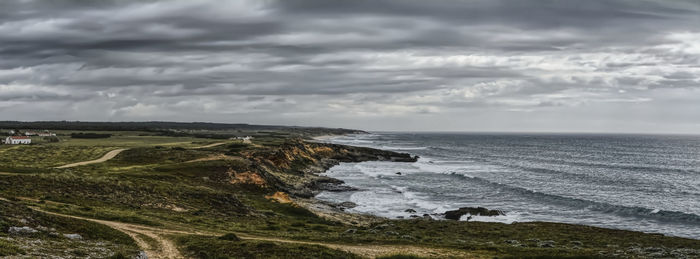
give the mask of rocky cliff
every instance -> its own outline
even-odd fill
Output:
[[[338,190],[350,187],[343,186],[340,180],[318,175],[331,167],[343,162],[383,161],[404,162],[415,162],[418,158],[405,153],[400,153],[375,149],[332,144],[308,142],[296,139],[268,149],[257,149],[243,154],[250,162],[250,171],[233,173],[232,177],[241,181],[247,181],[280,191],[284,191],[299,197],[311,197],[322,190]]]

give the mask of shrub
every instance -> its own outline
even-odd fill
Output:
[[[43,140],[47,142],[55,143],[56,142],[60,142],[60,139],[56,136],[45,136],[47,137],[43,137]]]
[[[103,138],[107,138],[111,137],[111,134],[107,134],[89,133],[72,133],[71,136],[71,138],[77,138],[92,139]]]
[[[8,256],[12,255],[23,254],[24,252],[23,250],[16,246],[5,241],[0,239],[0,256]]]
[[[232,241],[240,241],[240,238],[236,235],[233,233],[228,233],[221,236],[217,239],[223,240]]]
[[[298,244],[276,243],[262,241],[246,240],[236,242],[232,242],[216,238],[201,236],[182,236],[175,239],[185,255],[195,258],[293,258],[297,259],[318,258],[347,258],[352,259],[360,257],[347,252],[316,245]]]

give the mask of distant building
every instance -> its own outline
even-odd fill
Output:
[[[38,136],[43,137],[56,136],[56,134],[54,133],[52,133],[47,130],[40,132],[28,131],[23,134],[26,136]]]
[[[31,144],[31,138],[27,136],[10,136],[5,139],[5,144],[14,144],[12,145],[21,144]]]
[[[251,141],[252,137],[250,136],[244,136],[246,137],[238,136],[240,137],[235,137],[235,139],[240,140],[244,141],[242,142],[245,143],[252,143]]]

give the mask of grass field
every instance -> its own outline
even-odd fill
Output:
[[[112,137],[103,139],[82,139],[70,138],[68,132],[61,132],[59,136],[61,141],[57,143],[52,143],[37,141],[31,145],[0,145],[0,171],[12,171],[13,168],[50,168],[72,163],[97,159],[101,157],[109,151],[121,148],[153,147],[155,146],[191,148],[219,142],[223,140],[211,140],[198,138],[184,137],[171,137],[146,135],[142,132],[106,132],[113,135]],[[39,136],[32,139],[41,139]]]
[[[272,258],[297,258],[302,259],[306,258],[310,259],[321,258],[336,258],[341,259],[346,258],[351,259],[360,257],[350,253],[316,245],[290,244],[260,241],[252,241],[230,240],[221,237],[201,236],[190,235],[178,237],[177,241],[187,255],[196,258],[257,258],[263,259]]]
[[[48,242],[43,246],[54,252],[70,246],[68,257],[79,258],[102,242],[113,256],[134,256],[137,250],[132,240],[120,232],[94,223],[70,220],[33,211],[26,206],[34,206],[47,211],[90,218],[148,226],[163,229],[208,232],[216,235],[188,235],[164,236],[178,246],[182,254],[197,258],[282,258],[290,256],[298,258],[356,258],[356,255],[323,246],[248,240],[238,241],[218,238],[225,233],[231,233],[333,244],[411,246],[420,249],[446,249],[450,251],[497,256],[571,256],[608,257],[638,255],[634,251],[660,247],[668,255],[675,251],[700,251],[700,241],[633,232],[554,223],[524,223],[510,224],[427,220],[423,219],[389,220],[358,226],[321,217],[300,206],[269,201],[266,196],[279,191],[291,191],[294,179],[303,179],[305,167],[318,166],[320,160],[338,154],[327,153],[328,147],[311,147],[285,136],[257,137],[252,145],[233,141],[227,144],[203,149],[194,148],[223,140],[183,137],[146,136],[145,132],[112,132],[113,137],[105,139],[67,139],[63,142],[21,146],[3,145],[0,149],[0,161],[3,165],[0,175],[0,198],[23,198],[14,202],[0,201],[0,250],[0,256],[17,254],[36,255],[42,251],[25,247],[28,242]],[[47,245],[53,238],[48,231],[36,235],[14,236],[7,232],[10,226],[56,227],[63,232],[84,233],[87,242],[83,244],[60,238],[56,246]],[[115,148],[129,148],[111,160],[101,163],[62,169],[52,169],[58,165],[94,159]],[[394,254],[392,258],[415,258],[410,255]],[[143,237],[151,243],[158,243],[148,237]],[[21,218],[32,218],[24,224]],[[11,210],[11,206],[24,209]]]

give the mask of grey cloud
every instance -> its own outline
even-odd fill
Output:
[[[388,122],[411,118],[412,113],[435,117],[425,121],[446,121],[449,116],[486,112],[506,121],[519,111],[546,110],[552,118],[562,118],[565,112],[583,113],[591,103],[605,103],[605,107],[622,107],[636,100],[649,100],[648,105],[672,105],[680,88],[700,98],[700,44],[700,4],[692,0],[663,1],[599,0],[584,1],[418,0],[251,0],[199,1],[179,0],[123,1],[0,1],[0,108],[15,107],[18,115],[37,114],[35,119],[202,119],[266,123],[300,123],[361,128],[365,121],[384,116]],[[377,123],[378,129],[392,129],[392,124]],[[407,124],[422,129],[424,123]],[[63,109],[74,113],[51,113]],[[454,127],[473,128],[466,123]],[[686,101],[680,109],[691,107]],[[332,116],[339,119],[321,120]]]

